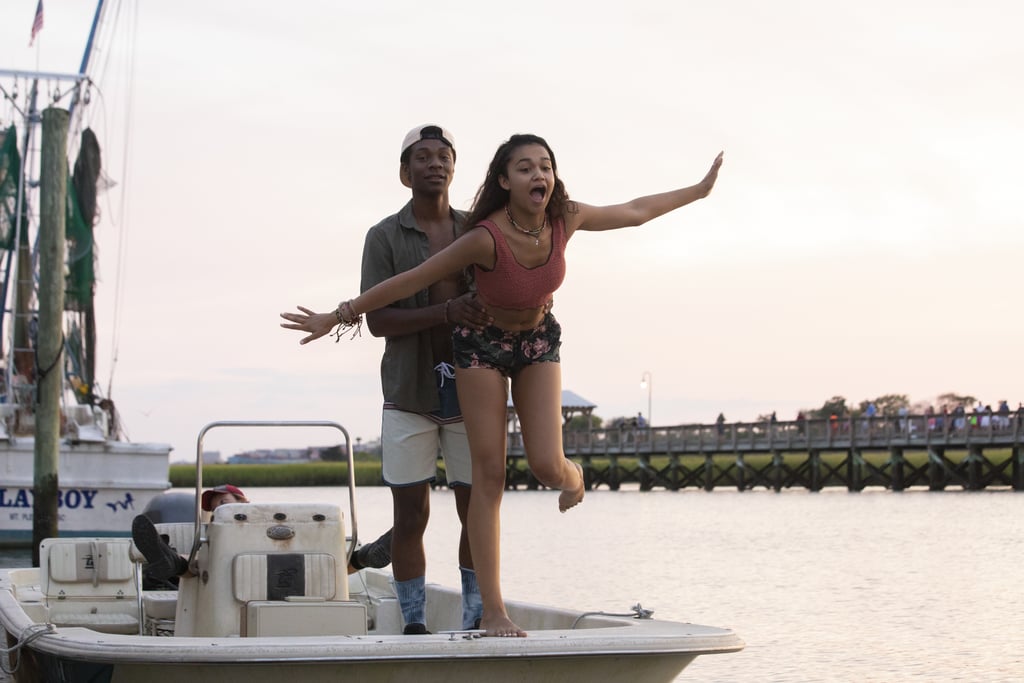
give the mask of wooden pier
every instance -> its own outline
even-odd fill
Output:
[[[814,419],[796,421],[602,429],[564,431],[565,454],[583,465],[587,489],[618,489],[625,484],[639,484],[640,490],[733,487],[738,490],[800,488],[816,492],[826,487],[844,487],[853,492],[876,486],[897,492],[919,486],[936,492],[952,487],[973,491],[1002,487],[1024,492],[1024,415],[1019,411],[1008,416],[993,414],[957,416],[911,415],[884,418]],[[506,487],[539,488],[526,466],[519,432],[509,433]]]

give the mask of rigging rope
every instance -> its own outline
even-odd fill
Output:
[[[122,150],[122,182],[119,195],[118,247],[115,267],[114,288],[114,300],[112,320],[110,370],[106,394],[107,398],[112,397],[112,382],[118,359],[121,327],[121,310],[126,282],[125,256],[127,236],[126,227],[129,210],[128,180],[130,176],[131,151],[133,146],[133,119],[135,84],[136,75],[135,70],[137,48],[138,10],[132,3],[131,16],[127,18],[131,23],[130,31],[125,31],[128,57],[124,61],[126,68],[126,87],[124,120],[122,128],[124,135]],[[115,19],[115,25],[120,18],[120,3],[118,3]],[[112,34],[118,34],[116,24]]]

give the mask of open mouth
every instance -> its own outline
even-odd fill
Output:
[[[534,200],[538,201],[542,201],[546,194],[546,189],[542,187],[535,187],[530,190],[530,195]]]

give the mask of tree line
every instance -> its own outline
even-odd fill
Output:
[[[924,401],[912,402],[907,394],[884,394],[871,399],[866,399],[853,404],[846,397],[839,395],[833,396],[825,401],[820,407],[802,409],[798,412],[806,419],[830,419],[833,415],[840,419],[861,416],[867,414],[885,415],[912,414],[926,414],[930,408],[940,414],[944,409],[951,412],[959,407],[965,410],[978,402],[978,398],[970,394],[962,394],[954,392],[947,392],[937,396],[934,402]],[[636,417],[618,416],[606,420],[595,414],[574,416],[567,422],[566,429],[582,431],[604,428],[609,429],[635,426]],[[759,422],[775,421],[776,415],[772,413],[758,415],[753,421]],[[873,404],[874,410],[869,409]]]

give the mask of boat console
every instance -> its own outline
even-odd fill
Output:
[[[216,509],[191,566],[192,574],[180,578],[174,633],[180,636],[248,636],[271,635],[285,629],[290,633],[306,632],[310,635],[350,635],[366,633],[366,609],[361,603],[349,601],[344,516],[338,505],[306,503],[270,504],[227,504]]]

